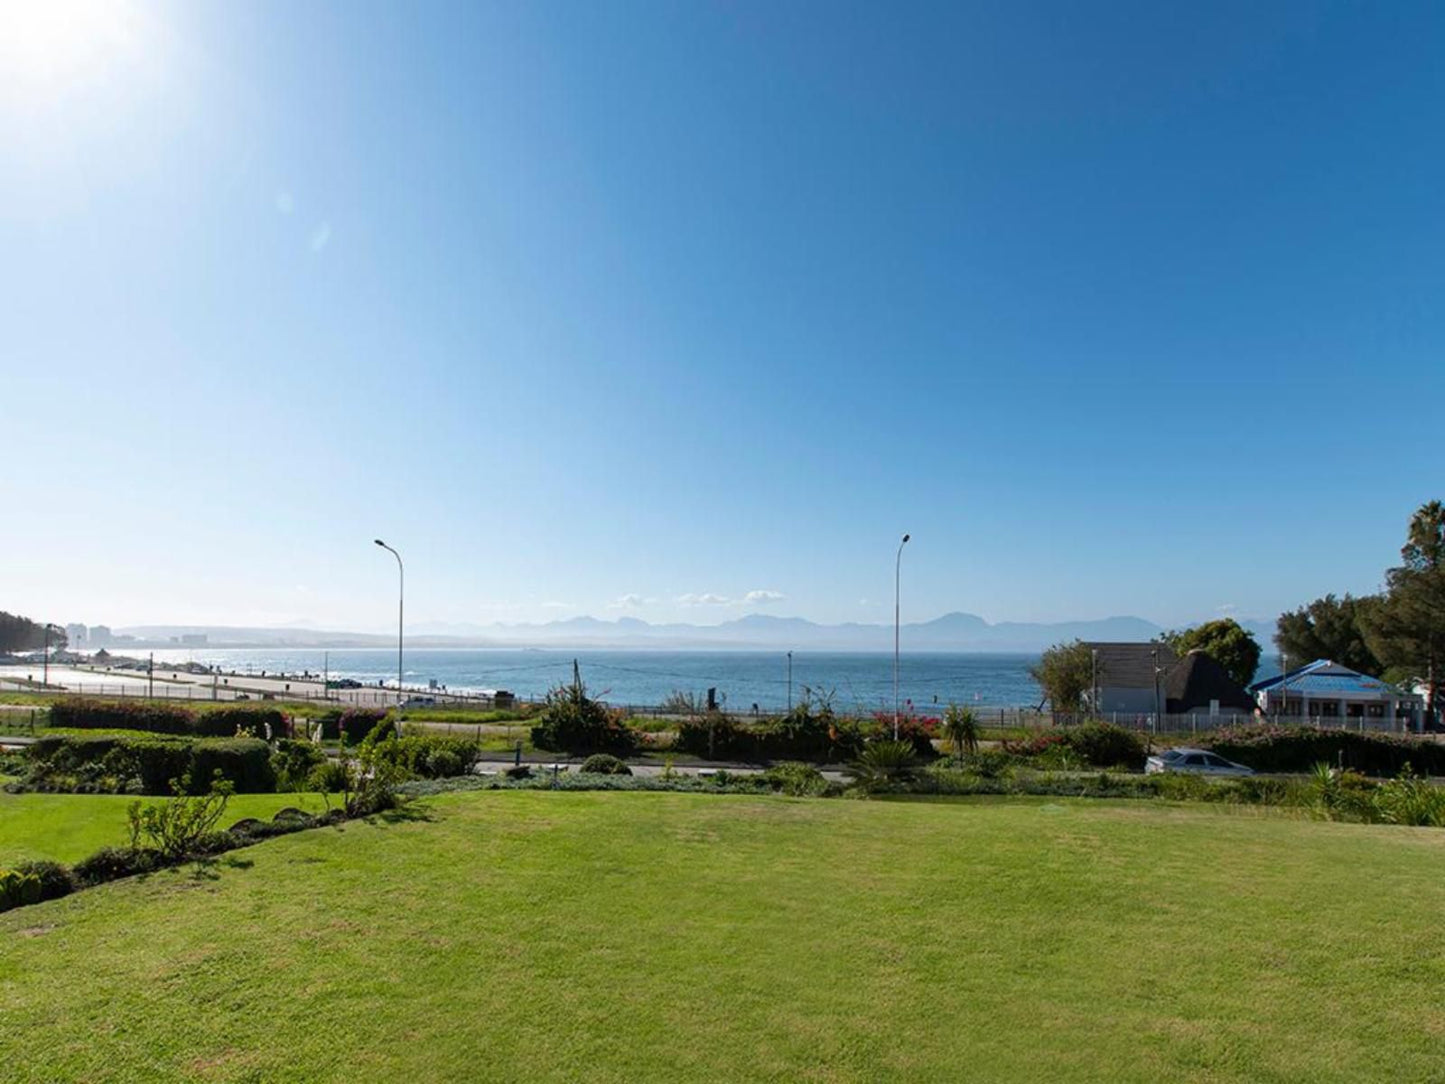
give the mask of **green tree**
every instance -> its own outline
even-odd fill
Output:
[[[1092,678],[1092,658],[1090,648],[1081,641],[1076,640],[1071,643],[1054,645],[1044,652],[1038,664],[1029,668],[1029,673],[1042,689],[1045,699],[1052,703],[1053,710],[1060,712],[1079,712],[1084,693],[1090,689]]]
[[[1386,592],[1380,604],[1364,614],[1363,622],[1370,648],[1384,664],[1425,678],[1429,711],[1438,711],[1441,662],[1445,659],[1445,508],[1439,500],[1422,505],[1412,516],[1405,545],[1401,549],[1402,564],[1386,571]]]
[[[45,625],[21,616],[0,611],[0,652],[42,650],[46,645]],[[67,637],[63,630],[53,626],[49,633],[49,645],[52,651],[63,649],[67,644]]]
[[[1274,643],[1291,664],[1300,665],[1319,659],[1329,659],[1362,673],[1380,677],[1386,667],[1370,648],[1363,622],[1364,615],[1381,603],[1378,596],[1353,597],[1347,593],[1340,599],[1330,593],[1299,609],[1279,615]]]
[[[1233,618],[1224,618],[1180,631],[1171,630],[1160,637],[1161,641],[1169,645],[1180,658],[1191,650],[1200,650],[1212,657],[1238,685],[1247,685],[1252,682],[1259,663],[1261,648],[1252,633],[1242,627]]]

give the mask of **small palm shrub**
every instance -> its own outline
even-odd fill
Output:
[[[918,759],[911,743],[905,741],[879,740],[868,743],[858,758],[847,769],[861,790],[869,791],[907,782],[916,771]]]
[[[943,720],[943,732],[959,758],[977,753],[980,729],[976,715],[972,709],[950,703],[945,712]]]
[[[590,756],[582,764],[579,769],[580,773],[611,775],[631,775],[632,771],[626,763],[613,755],[602,753]]]

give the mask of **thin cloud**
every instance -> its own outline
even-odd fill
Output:
[[[680,604],[686,606],[705,606],[728,605],[734,601],[728,597],[712,593],[686,593],[677,597],[676,601]]]
[[[291,193],[284,191],[276,193],[275,200],[275,206],[277,211],[284,215],[289,215],[294,209],[295,204]]]
[[[575,609],[574,604],[562,601],[552,601],[550,600],[541,602],[541,607],[549,609]]]
[[[750,604],[766,604],[784,600],[786,596],[782,593],[777,591],[764,589],[754,589],[746,593],[743,602]]]
[[[651,601],[636,593],[628,593],[620,596],[608,604],[608,609],[635,609]]]
[[[314,253],[320,253],[329,243],[332,233],[330,222],[323,221],[312,231],[309,242],[310,250]]]

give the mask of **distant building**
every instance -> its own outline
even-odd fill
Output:
[[[1089,710],[1099,714],[1153,715],[1164,708],[1164,681],[1178,658],[1168,645],[1160,643],[1093,642],[1084,644],[1090,650],[1092,663],[1092,688],[1083,699]]]
[[[180,643],[184,646],[205,646],[208,641],[208,635],[204,633],[193,633],[191,634],[182,634],[179,638]]]
[[[1299,668],[1254,684],[1249,688],[1263,714],[1325,725],[1356,725],[1390,730],[1407,727],[1418,729],[1422,723],[1424,702],[1421,696],[1325,659],[1320,659]]]
[[[98,625],[90,628],[88,641],[91,646],[104,647],[114,642],[111,628],[103,625]]]
[[[68,645],[72,650],[87,645],[87,625],[76,623],[70,623],[65,626]]]
[[[1197,649],[1190,651],[1170,669],[1165,679],[1165,713],[1171,715],[1197,714],[1210,716],[1231,715],[1253,715],[1257,704],[1248,691],[1236,682],[1214,658],[1203,651]]]

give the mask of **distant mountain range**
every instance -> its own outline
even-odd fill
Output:
[[[407,629],[407,643],[415,647],[548,647],[643,649],[752,649],[854,651],[890,651],[893,643],[893,625],[850,623],[826,625],[795,617],[779,617],[755,613],[716,625],[654,624],[629,616],[607,621],[588,616],[535,624],[420,624]],[[1057,623],[989,622],[973,614],[953,612],[932,620],[902,625],[902,642],[906,651],[1039,652],[1053,644],[1073,640],[1137,642],[1149,641],[1164,631],[1161,626],[1141,618],[1125,616]],[[177,646],[170,641],[184,635],[205,634],[208,647],[375,647],[395,643],[392,635],[304,629],[153,625],[115,630],[150,645]],[[1244,620],[1240,623],[1253,632],[1267,653],[1272,651],[1273,622]]]

